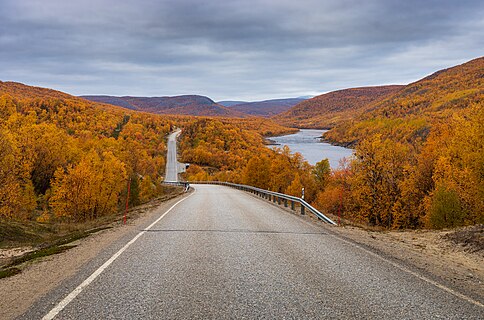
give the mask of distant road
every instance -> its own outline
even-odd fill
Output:
[[[179,164],[177,160],[177,151],[176,140],[182,130],[177,130],[169,135],[168,139],[167,156],[166,168],[165,177],[165,181],[174,182],[178,182],[178,174]]]
[[[330,227],[320,226],[247,193],[222,186],[210,185],[195,185],[195,192],[183,198],[166,213],[160,212],[152,223],[140,229],[138,233],[100,254],[95,266],[81,268],[76,275],[36,303],[21,319],[57,318],[62,319],[350,319],[483,319],[484,309],[479,304],[408,269],[333,234]]]

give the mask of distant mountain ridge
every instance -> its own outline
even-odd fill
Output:
[[[386,86],[364,87],[339,90],[320,95],[304,101],[296,105],[285,112],[275,116],[273,118],[277,123],[289,126],[301,128],[331,128],[342,121],[351,119],[368,110],[369,106],[374,102],[384,98],[398,91],[405,87],[400,85],[390,85]]]
[[[228,108],[216,103],[211,99],[207,97],[198,95],[190,95],[155,97],[145,97],[123,96],[119,97],[102,95],[89,95],[80,97],[93,101],[107,103],[130,109],[147,112],[161,114],[174,114],[183,115],[208,116],[239,117],[237,118],[247,117],[247,115]]]
[[[224,101],[218,102],[224,105],[233,110],[247,114],[257,116],[266,117],[270,117],[288,110],[292,107],[305,100],[307,100],[303,98],[287,98],[283,99],[275,99],[259,101],[251,102],[243,102],[235,103],[238,101]]]

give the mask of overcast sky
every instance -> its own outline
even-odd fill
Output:
[[[404,84],[415,81],[437,70],[459,64],[483,55],[484,43],[484,1],[450,0],[265,0],[213,1],[191,0],[0,0],[0,81],[14,81],[61,90],[75,95],[90,94],[157,96],[188,94],[202,94],[217,100],[256,100],[318,94],[349,87],[390,84]]]

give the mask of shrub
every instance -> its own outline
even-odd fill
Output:
[[[442,185],[437,187],[433,195],[429,212],[428,221],[430,227],[436,229],[457,227],[458,226],[463,225],[465,214],[463,210],[457,193],[453,189],[449,189]]]

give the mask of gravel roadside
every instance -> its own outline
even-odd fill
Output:
[[[484,304],[484,251],[476,249],[476,246],[470,246],[452,241],[452,235],[464,233],[469,227],[456,230],[446,230],[442,231],[428,230],[384,231],[370,231],[355,227],[331,228],[337,235],[350,240],[388,257],[397,262],[417,269],[427,276],[471,298]],[[478,230],[482,233],[482,226],[470,227]],[[479,245],[482,246],[482,238]]]

